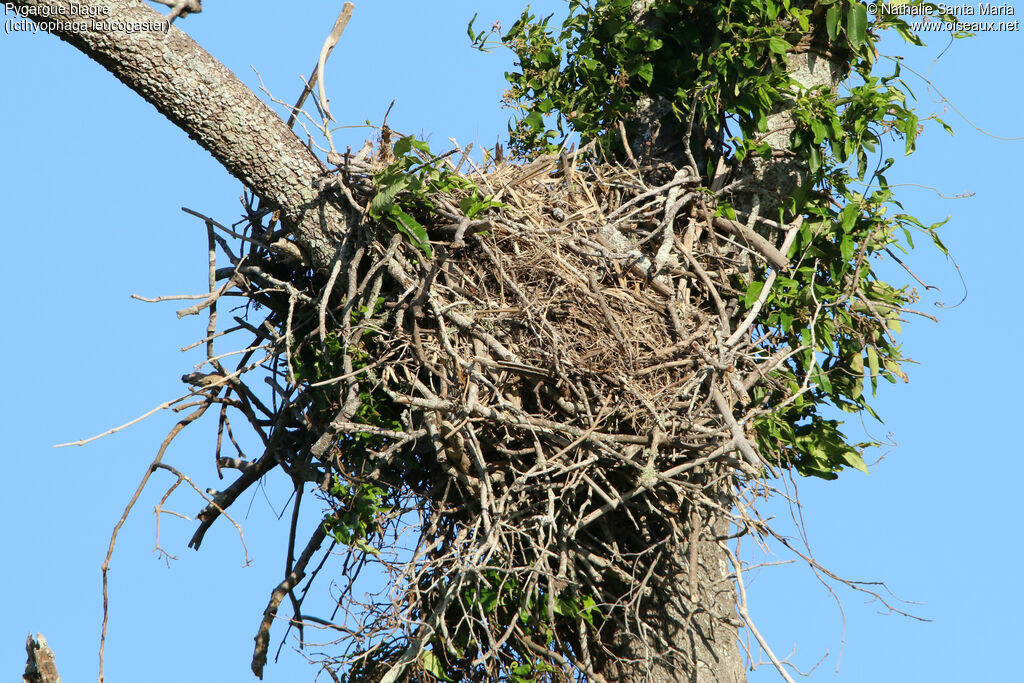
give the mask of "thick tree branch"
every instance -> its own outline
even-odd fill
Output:
[[[348,227],[347,215],[321,199],[317,181],[327,170],[275,113],[244,85],[232,72],[176,27],[164,33],[164,18],[140,0],[41,0],[11,3],[16,10],[98,62],[206,149],[232,174],[281,213],[284,224],[295,231],[296,241],[306,250],[314,267],[330,265],[336,251],[336,236]],[[72,32],[72,5],[80,16],[95,16],[96,21],[76,21]],[[119,27],[152,27],[128,32]]]

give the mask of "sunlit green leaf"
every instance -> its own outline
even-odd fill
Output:
[[[744,303],[748,309],[751,307],[760,295],[763,289],[764,285],[763,281],[758,280],[751,283],[748,287],[744,299]]]
[[[415,246],[421,249],[428,258],[432,258],[432,250],[426,230],[417,220],[397,206],[393,205],[387,210],[387,215],[401,232],[406,235]]]
[[[380,215],[386,212],[394,203],[396,196],[410,184],[410,178],[407,176],[401,176],[389,185],[385,187],[371,200],[370,209],[371,214]]]
[[[772,51],[781,55],[785,55],[791,47],[789,43],[783,39],[775,37],[769,39],[769,46]]]
[[[855,450],[850,449],[848,450],[844,450],[842,455],[844,462],[848,465],[861,471],[866,474],[868,474],[868,469],[861,455]]]
[[[851,44],[855,49],[861,46],[867,39],[866,33],[867,23],[867,9],[865,5],[857,0],[854,0],[851,4],[847,18],[847,33]]]

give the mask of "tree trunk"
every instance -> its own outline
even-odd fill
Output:
[[[647,590],[638,598],[638,615],[650,630],[640,634],[632,632],[633,619],[628,617],[620,631],[599,633],[606,655],[597,660],[597,670],[608,682],[625,683],[741,683],[746,680],[743,661],[738,646],[738,628],[740,623],[736,614],[735,593],[727,556],[713,539],[728,537],[730,525],[726,518],[715,519],[695,543],[694,552],[690,554],[688,546],[679,546],[674,553],[667,554],[650,573]],[[643,574],[650,568],[642,567]]]
[[[601,632],[602,644],[609,655],[598,663],[599,672],[606,680],[624,683],[741,683],[746,680],[743,660],[739,650],[739,619],[736,612],[736,596],[727,555],[716,540],[729,537],[730,522],[720,517],[688,525],[688,542],[677,544],[651,573],[649,587],[639,607],[643,621],[659,631],[655,633],[630,634],[628,627],[616,633]],[[697,155],[699,166],[704,164],[704,137],[693,131],[687,136],[684,127],[674,119],[670,103],[660,97],[645,97],[640,103],[634,117],[634,153],[649,162],[662,161],[680,167],[688,163],[686,145],[688,139],[691,155]],[[651,20],[643,15],[655,0],[634,0],[633,9],[642,22]],[[731,488],[719,495],[726,509],[731,507]]]
[[[652,572],[648,591],[641,606],[646,622],[661,630],[642,639],[624,632],[602,633],[602,644],[610,655],[599,663],[599,672],[609,681],[628,683],[654,682],[739,683],[746,680],[743,660],[739,647],[739,628],[742,624],[736,609],[736,593],[728,555],[716,540],[730,537],[730,522],[723,516],[707,521],[703,529],[690,525],[688,543],[677,545],[674,555],[664,559],[661,567]],[[744,212],[777,219],[778,206],[807,179],[807,163],[791,155],[790,136],[793,127],[792,100],[782,100],[769,118],[764,140],[774,150],[771,158],[750,157],[737,171],[753,179],[731,198],[734,206]],[[678,167],[688,163],[685,145],[685,127],[673,119],[671,105],[662,97],[643,98],[634,116],[634,153],[649,161],[666,161]],[[787,55],[788,74],[804,89],[822,86],[834,92],[842,75],[840,65],[801,45],[801,51]],[[690,131],[690,154],[697,159],[699,173],[704,171],[707,132]],[[634,0],[633,10],[642,21],[650,21],[644,14],[655,0]],[[723,508],[732,508],[732,487],[716,495]]]

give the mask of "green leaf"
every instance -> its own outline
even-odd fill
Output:
[[[929,227],[928,232],[937,248],[945,255],[949,256],[948,248],[944,244],[939,237],[936,231],[937,227],[949,220],[948,217],[946,220]]]
[[[744,303],[749,310],[760,295],[763,289],[764,285],[763,281],[758,280],[751,283],[748,288],[744,298]]]
[[[810,27],[810,23],[808,17],[809,12],[803,11],[798,11],[796,17],[802,31],[806,33],[809,32]]]
[[[814,145],[820,145],[827,136],[828,134],[826,127],[820,120],[816,119],[811,121],[811,128],[814,135]]]
[[[867,346],[866,349],[868,360],[868,364],[873,386],[875,385],[875,380],[879,373],[880,367],[878,354],[876,350],[873,346]]]
[[[787,53],[791,46],[788,42],[781,38],[773,37],[769,41],[769,46],[772,51],[779,54],[784,55]]]
[[[911,154],[914,150],[918,124],[919,122],[918,117],[912,113],[908,113],[904,123],[905,127],[905,155]]]
[[[840,244],[840,249],[841,255],[844,261],[850,261],[853,257],[855,246],[854,241],[851,235],[845,234],[842,238]]]
[[[542,130],[544,126],[543,123],[543,118],[540,112],[533,111],[522,121],[531,129],[538,132]]]
[[[410,184],[410,179],[406,176],[401,176],[392,183],[384,187],[371,201],[369,212],[373,215],[379,216],[387,212],[393,206],[396,196]]]
[[[851,449],[842,451],[842,460],[849,466],[859,470],[868,475],[868,470],[862,456],[855,450]]]
[[[453,681],[445,673],[438,657],[431,651],[424,650],[420,655],[420,662],[424,669],[436,678],[445,681]]]
[[[652,83],[654,72],[652,63],[644,63],[638,70],[636,73],[648,86]]]
[[[822,155],[820,147],[816,146],[812,146],[810,149],[809,166],[811,172],[813,173],[820,169],[822,164]],[[805,199],[808,191],[805,189]]]
[[[845,232],[849,232],[855,224],[860,211],[859,210],[860,208],[858,204],[851,202],[844,207],[839,216],[841,228]]]
[[[816,365],[811,373],[812,380],[817,384],[828,394],[833,394],[833,388],[826,372],[821,367]]]
[[[867,10],[866,5],[858,1],[855,1],[849,11],[847,19],[847,32],[850,43],[856,49],[866,41],[867,15]]]
[[[392,205],[387,213],[388,216],[398,229],[409,238],[413,245],[421,249],[428,258],[432,258],[432,250],[426,230],[419,222],[396,205]]]
[[[371,545],[361,538],[358,538],[354,544],[356,548],[364,552],[366,552],[376,556],[380,556],[380,551],[375,547]]]
[[[903,380],[907,384],[909,381],[909,377],[902,369],[897,361],[888,359],[884,359],[883,363],[886,370]]]
[[[838,4],[834,4],[828,8],[826,15],[826,25],[828,36],[831,41],[835,41],[838,34],[840,17],[840,10]]]
[[[412,136],[406,136],[399,139],[399,141],[394,144],[393,152],[396,157],[401,157],[406,155],[411,151],[413,140]]]
[[[593,613],[595,612],[596,602],[593,597],[587,595],[582,600],[582,604],[579,612],[583,619],[587,621],[588,624],[593,625]]]

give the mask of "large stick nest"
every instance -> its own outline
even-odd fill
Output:
[[[758,410],[747,393],[783,358],[766,358],[741,302],[746,283],[780,260],[781,228],[754,216],[745,224],[714,216],[717,198],[730,188],[703,189],[691,168],[635,169],[564,154],[523,165],[494,164],[463,176],[505,206],[468,219],[459,209],[460,192],[430,198],[434,206],[415,215],[427,227],[434,250],[431,259],[387,222],[366,217],[379,165],[346,157],[344,167],[324,185],[355,217],[331,273],[314,273],[286,253],[295,251],[252,205],[240,254],[217,235],[232,264],[216,272],[240,295],[268,309],[265,321],[237,320],[257,336],[236,370],[186,378],[209,396],[240,410],[261,435],[267,452],[253,463],[219,457],[219,465],[239,464],[244,474],[202,513],[195,546],[216,517],[261,475],[280,464],[298,481],[319,481],[344,532],[336,538],[359,548],[351,532],[368,487],[380,487],[388,512],[375,511],[362,533],[397,580],[398,591],[356,611],[350,583],[339,598],[348,601],[348,657],[336,662],[370,677],[408,675],[424,664],[419,652],[429,645],[446,666],[486,680],[525,662],[563,672],[554,676],[593,675],[600,662],[623,653],[608,645],[638,639],[666,660],[690,657],[673,642],[657,642],[656,615],[711,615],[699,627],[712,630],[731,615],[713,596],[723,588],[699,583],[693,544],[720,540],[724,531],[708,521],[730,513],[736,473],[759,474],[765,465],[753,446],[748,423]],[[261,629],[253,668],[262,669],[270,623],[289,584],[286,580]],[[260,402],[266,390],[245,373],[258,366],[270,370],[273,401]],[[296,564],[299,579],[325,535],[319,528]],[[690,574],[689,589],[662,594],[656,587],[674,585],[681,570]],[[418,535],[412,554],[399,538],[412,525]],[[539,634],[542,623],[555,624],[555,647]],[[359,570],[346,564],[352,582]]]

